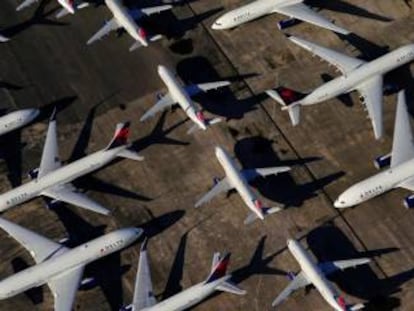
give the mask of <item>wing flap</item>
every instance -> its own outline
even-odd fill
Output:
[[[376,76],[365,82],[357,87],[358,92],[360,93],[363,99],[363,102],[368,112],[369,117],[371,121],[374,133],[375,138],[378,139],[383,136],[383,98],[382,100],[383,92],[383,76]]]
[[[33,258],[37,264],[40,263],[56,254],[67,250],[67,248],[32,231],[15,224],[4,219],[0,217],[0,227],[21,244],[24,248],[28,250]]]
[[[216,196],[222,193],[230,190],[233,189],[232,185],[229,183],[227,177],[225,177],[220,181],[209,191],[198,201],[196,202],[195,206],[196,208],[208,202]]]
[[[157,113],[175,104],[175,103],[170,94],[168,93],[167,93],[158,100],[156,104],[149,109],[140,119],[141,123],[142,122],[152,117]]]
[[[394,167],[410,159],[414,158],[414,143],[411,125],[410,124],[410,118],[407,109],[405,91],[400,91],[398,95],[398,101],[395,120],[394,132],[390,166]]]
[[[313,54],[318,56],[336,67],[345,75],[365,63],[365,62],[359,59],[351,57],[341,53],[318,45],[303,39],[291,35],[288,39],[294,43],[309,51]]]
[[[273,308],[274,307],[278,305],[283,301],[289,297],[291,293],[310,284],[311,284],[304,274],[303,272],[300,272],[291,282],[279,295],[272,303]]]
[[[296,3],[298,4],[293,4],[282,6],[278,6],[274,8],[273,12],[277,12],[290,17],[310,23],[323,28],[328,29],[341,34],[347,35],[351,33],[347,30],[337,26],[328,19],[322,16],[303,3]]]
[[[70,183],[62,187],[49,189],[46,190],[41,193],[43,195],[54,199],[60,201],[73,205],[104,215],[108,215],[110,212],[109,210],[103,207],[103,206],[92,200],[85,195],[76,191],[76,190]]]
[[[74,301],[83,273],[84,267],[82,266],[61,274],[53,278],[48,281],[48,285],[52,292],[54,297],[54,311],[71,311]]]

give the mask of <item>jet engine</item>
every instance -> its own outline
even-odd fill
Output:
[[[390,166],[391,160],[391,154],[386,154],[388,155],[383,155],[378,157],[374,160],[374,164],[377,169],[382,169],[382,168]]]
[[[95,278],[91,277],[89,277],[82,279],[82,280],[79,287],[82,290],[87,290],[92,288],[96,286],[97,283],[96,282]]]
[[[289,18],[291,19],[285,19],[280,21],[277,25],[280,30],[282,30],[296,25],[300,23],[300,20],[293,18]]]
[[[408,209],[413,208],[414,206],[414,195],[411,195],[407,197],[404,200],[404,206]]]
[[[28,173],[28,177],[32,180],[36,179],[38,175],[39,171],[39,168],[37,168],[30,170]]]

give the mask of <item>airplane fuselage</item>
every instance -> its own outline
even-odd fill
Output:
[[[240,195],[242,199],[249,208],[251,210],[263,221],[264,217],[261,207],[261,203],[256,197],[251,190],[246,180],[239,170],[234,162],[224,149],[216,146],[216,156],[219,162],[223,168],[230,184],[235,188]]]
[[[36,197],[41,195],[44,190],[71,182],[77,178],[85,175],[98,169],[112,161],[117,155],[120,152],[126,148],[126,146],[122,146],[108,150],[101,150],[53,171],[38,179],[37,178],[29,182],[0,195],[0,213],[19,204],[26,202]]]
[[[301,245],[301,244],[294,240],[288,240],[288,247],[290,251],[299,264],[303,272],[308,280],[312,283],[329,305],[338,311],[344,311],[345,309],[339,305],[335,298],[339,296],[338,295],[328,282],[323,273],[319,268],[315,262]]]
[[[197,110],[193,102],[187,93],[182,87],[178,81],[170,71],[165,67],[159,64],[158,69],[158,73],[160,77],[167,87],[172,98],[174,102],[176,102],[183,110],[192,121],[198,125],[201,129],[206,130],[206,125],[202,115],[198,114]]]
[[[72,249],[68,250],[63,247],[50,254],[51,257],[40,263],[15,274],[1,281],[0,282],[0,299],[3,299],[14,296],[31,288],[40,286],[46,283],[55,276],[83,266],[91,262],[124,248],[134,242],[142,233],[142,229],[136,228],[125,228],[110,233]]]
[[[301,105],[311,105],[316,104],[355,90],[357,86],[373,77],[382,75],[414,60],[414,44],[410,44],[399,48],[393,51],[370,62],[363,64],[346,75],[343,75],[332,80],[324,84],[299,101]]]
[[[3,135],[7,133],[22,127],[26,125],[32,121],[38,116],[40,111],[37,109],[25,109],[21,110],[15,111],[0,117],[0,135]]]
[[[411,179],[414,175],[414,159],[412,159],[374,175],[352,186],[342,193],[334,203],[335,207],[340,208],[344,208],[353,206],[359,204],[384,193],[396,187],[405,181]]]
[[[228,12],[216,20],[212,27],[214,29],[228,29],[233,28],[245,23],[256,19],[269,14],[273,13],[274,8],[278,6],[282,6],[295,4],[303,2],[303,0],[257,0]]]
[[[165,300],[160,302],[154,306],[140,310],[138,311],[178,311],[185,310],[195,305],[203,300],[214,292],[219,285],[228,280],[231,276],[228,275],[223,277],[212,282],[206,284],[203,282],[195,285]]]
[[[120,0],[104,0],[109,10],[111,11],[119,25],[123,27],[130,36],[135,40],[140,42],[143,46],[148,46],[148,44],[143,33],[141,29],[137,24],[127,9]]]

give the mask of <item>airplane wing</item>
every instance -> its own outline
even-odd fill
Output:
[[[39,1],[37,0],[26,0],[22,2],[16,9],[16,11],[21,11],[21,10],[26,8]]]
[[[396,113],[394,131],[392,151],[391,158],[391,162],[390,166],[394,167],[410,159],[414,158],[414,143],[412,131],[410,123],[410,119],[407,110],[405,91],[400,91],[398,95],[398,103]]]
[[[41,194],[56,200],[60,201],[83,208],[100,214],[107,215],[111,212],[101,205],[87,197],[87,196],[81,193],[77,192],[75,187],[71,184],[64,184],[66,185],[51,188],[44,190]]]
[[[87,45],[89,45],[109,34],[110,32],[120,28],[120,27],[116,19],[114,18],[113,17],[110,21],[106,22],[102,28],[98,30],[98,32],[93,35],[87,42]]]
[[[141,310],[152,306],[156,304],[156,300],[154,296],[148,260],[147,251],[147,240],[145,240],[142,245],[141,248],[137,273],[135,283],[135,287],[133,299],[133,310]]]
[[[259,177],[265,177],[269,175],[274,175],[285,172],[290,171],[291,168],[286,166],[282,166],[284,167],[271,167],[267,168],[249,169],[245,169],[241,171],[241,173],[246,179],[249,182]]]
[[[274,307],[278,305],[283,301],[289,297],[291,293],[310,284],[311,284],[302,271],[297,275],[296,275],[289,285],[282,291],[276,299],[272,302],[272,306]]]
[[[16,240],[26,249],[27,249],[37,264],[40,263],[49,258],[52,257],[58,253],[60,254],[63,252],[67,251],[67,248],[32,231],[24,228],[18,225],[8,221],[0,217],[0,227]]]
[[[328,19],[322,16],[303,3],[298,3],[294,4],[290,4],[282,6],[276,6],[272,12],[276,12],[290,17],[310,23],[323,28],[328,29],[341,34],[346,35],[350,34],[349,31],[335,25]]]
[[[371,120],[375,138],[378,139],[382,137],[383,133],[383,95],[383,78],[380,74],[379,76],[374,77],[360,85],[356,88],[363,98],[363,102],[368,112],[369,117]]]
[[[59,159],[58,151],[57,132],[56,115],[56,111],[54,110],[50,119],[46,139],[44,144],[43,151],[38,174],[37,178],[39,179],[45,175],[55,170],[61,166],[61,163]]]
[[[64,273],[60,274],[53,278],[47,281],[48,285],[52,292],[54,297],[54,311],[71,311],[80,282],[83,274],[84,266],[81,266]]]
[[[196,208],[211,200],[213,198],[221,193],[231,190],[233,187],[228,181],[227,176],[220,181],[195,204]]]
[[[146,15],[149,16],[153,14],[159,13],[164,11],[172,9],[174,7],[171,5],[159,5],[161,6],[156,6],[145,8],[140,9],[141,12]]]
[[[195,84],[189,85],[185,87],[185,90],[190,97],[198,94],[202,92],[206,92],[210,90],[215,90],[229,85],[232,83],[229,81],[219,81],[215,82],[212,82],[199,84]]]
[[[174,101],[169,93],[167,93],[157,101],[157,103],[146,112],[140,119],[141,123],[142,122],[152,117],[157,113],[175,104],[175,101]]]
[[[371,260],[368,258],[360,258],[358,259],[342,260],[330,262],[319,263],[318,266],[322,272],[326,275],[332,274],[333,273],[339,270],[344,270],[352,267],[353,268],[358,267],[356,266],[368,264]]]
[[[290,36],[288,39],[298,45],[325,60],[336,67],[345,75],[365,63],[364,61],[356,58],[351,57],[341,53],[318,45],[303,39],[294,36]]]

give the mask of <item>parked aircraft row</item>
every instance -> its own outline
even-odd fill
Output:
[[[0,299],[7,298],[47,283],[54,296],[55,311],[72,310],[77,287],[91,280],[83,279],[83,271],[86,264],[131,245],[144,233],[141,228],[125,228],[110,233],[72,249],[63,246],[8,221],[0,218],[0,227],[25,247],[34,258],[36,265],[0,281]],[[383,135],[382,96],[384,74],[414,60],[414,45],[406,45],[371,62],[366,62],[290,35],[289,40],[334,65],[342,72],[341,76],[306,94],[283,87],[265,92],[287,110],[293,125],[298,125],[300,117],[300,107],[315,104],[355,90],[361,94],[361,100],[366,107],[377,140]],[[51,117],[39,167],[31,172],[32,181],[0,195],[0,208],[1,212],[39,196],[51,198],[53,203],[61,201],[105,215],[109,214],[109,210],[78,191],[72,183],[75,179],[99,169],[118,157],[141,161],[142,157],[132,150],[128,143],[129,123],[121,123],[117,125],[113,138],[106,148],[63,166],[58,155],[56,115],[55,111]],[[361,203],[396,187],[401,187],[414,191],[413,175],[410,170],[414,156],[414,148],[404,92],[399,93],[393,147],[391,154],[377,158],[376,162],[380,168],[390,165],[389,169],[353,186],[340,195],[334,204],[336,208],[343,208]],[[189,288],[157,304],[152,288],[146,240],[141,247],[133,300],[124,310],[183,310],[198,303],[217,290],[243,296],[247,292],[231,282],[231,275],[226,274],[230,254],[214,254],[210,273],[206,280]],[[302,269],[297,275],[289,274],[291,282],[277,297],[271,305],[277,306],[293,292],[312,284],[331,307],[338,311],[363,309],[363,304],[347,305],[345,301],[329,283],[326,276],[337,271],[370,263],[368,258],[316,263],[297,240],[288,240],[287,247]],[[195,208],[203,205],[221,193],[235,189],[250,211],[245,221],[246,224],[281,211],[281,207],[265,207],[250,188],[248,184],[256,178],[288,172],[290,167],[257,168],[240,170],[227,152],[218,145],[215,150],[215,155],[225,174],[202,198],[195,203]],[[217,19],[211,27],[216,30],[233,28],[268,14],[279,13],[290,17],[278,24],[282,30],[299,20],[348,36],[350,32],[320,15],[301,0],[258,0],[229,12]],[[191,133],[220,122],[220,118],[207,119],[198,105],[190,98],[198,94],[230,85],[230,81],[220,81],[184,86],[167,67],[160,65],[157,72],[168,90],[139,120],[144,121],[177,103],[194,124],[187,132]],[[130,51],[160,39],[161,35],[152,35],[139,25],[139,20],[144,17],[172,9],[170,4],[130,10],[119,0],[105,0],[105,4],[114,17],[86,42],[91,44],[113,31],[122,28],[135,40]],[[33,121],[40,112],[35,109],[15,111],[0,118],[0,135],[21,127]],[[63,9],[57,14],[58,19],[90,5],[88,1],[58,0]],[[404,200],[406,207],[414,207],[414,194]],[[26,0],[17,7],[19,11],[37,1]],[[0,42],[6,42],[7,38],[0,36]]]

